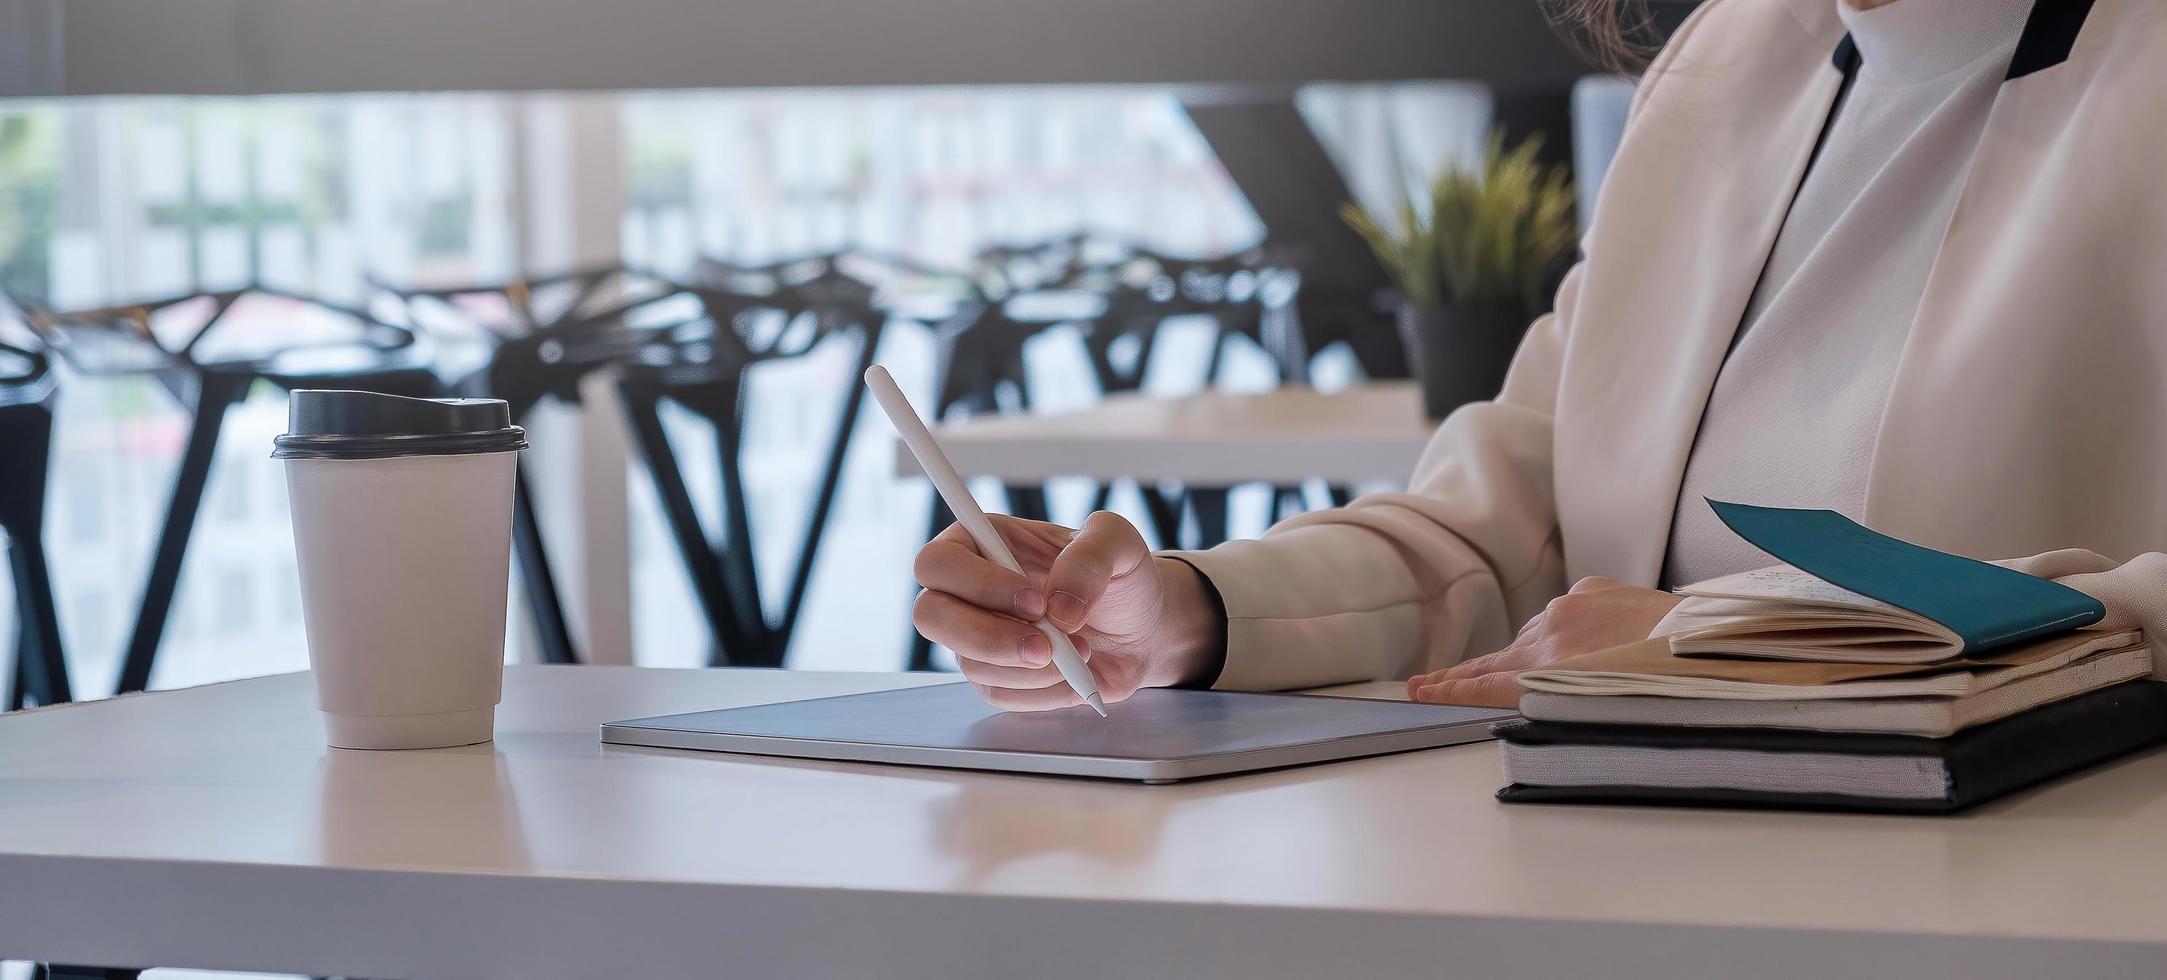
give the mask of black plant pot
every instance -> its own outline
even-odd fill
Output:
[[[1367,328],[1350,330],[1345,338],[1350,349],[1366,378],[1376,381],[1408,379],[1414,377],[1409,360],[1409,347],[1396,333],[1384,330],[1381,322]]]
[[[1431,420],[1440,420],[1462,405],[1496,397],[1530,319],[1521,304],[1509,301],[1455,303],[1437,310],[1421,310],[1402,304],[1398,317],[1399,331],[1423,390],[1425,412]]]

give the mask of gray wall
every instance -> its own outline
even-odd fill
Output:
[[[0,94],[46,95],[60,92],[62,84],[61,51],[63,0],[0,0]]]
[[[0,94],[251,93],[346,91],[567,89],[1116,82],[1237,83],[1453,77],[1484,79],[1505,89],[1561,90],[1586,69],[1546,24],[1535,0],[66,0],[58,86],[0,71]],[[0,7],[55,7],[64,0],[0,0]]]

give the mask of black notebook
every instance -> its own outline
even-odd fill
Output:
[[[2038,708],[1946,738],[1769,730],[1563,724],[1519,720],[1495,726],[1509,785],[1497,795],[1506,802],[1619,803],[1929,813],[1956,811],[2167,739],[2167,682],[2133,681]]]

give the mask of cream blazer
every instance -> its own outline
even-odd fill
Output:
[[[1224,689],[1279,689],[1409,675],[1496,650],[1574,580],[1595,574],[1653,587],[1662,566],[1684,468],[1713,383],[1840,87],[1850,49],[1832,0],[1709,0],[1684,25],[1645,77],[1582,249],[1549,314],[1532,324],[1497,400],[1465,406],[1442,423],[1405,492],[1378,494],[1282,523],[1261,539],[1183,554],[1217,586],[1229,614]],[[1990,115],[1899,363],[1871,465],[1863,517],[1873,528],[1939,549],[1989,559],[2039,555],[2018,565],[2100,595],[2116,623],[2147,626],[2157,648],[2167,621],[2167,447],[2167,16],[2167,5],[2153,0],[2039,0]]]

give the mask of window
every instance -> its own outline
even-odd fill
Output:
[[[107,495],[100,467],[93,464],[84,466],[69,480],[62,484],[68,490],[57,499],[48,499],[49,522],[68,528],[68,541],[71,547],[95,547],[105,534],[106,518],[104,511]]]
[[[602,189],[573,181],[578,202],[535,199],[532,117],[549,96],[424,95],[194,99],[137,98],[0,105],[0,288],[64,309],[257,281],[352,302],[368,302],[370,278],[426,283],[502,280],[518,268],[525,234],[612,214],[623,257],[634,264],[680,272],[704,255],[752,264],[848,246],[958,267],[986,244],[1027,242],[1087,229],[1131,235],[1172,253],[1220,253],[1256,242],[1264,230],[1166,89],[1103,86],[1065,88],[703,92],[581,97],[605,113],[623,165]],[[185,409],[155,380],[74,375],[63,366],[50,530],[71,661],[93,691],[115,674],[190,423]],[[266,449],[284,423],[283,396],[264,388],[230,413],[153,684],[164,686],[299,668],[305,662],[283,476]],[[909,560],[926,533],[929,489],[892,475],[890,445],[877,419],[861,422],[792,653],[794,667],[884,669],[899,666],[908,636]],[[747,399],[747,466],[763,584],[781,582],[796,552],[820,442],[835,424],[836,391],[854,383],[843,350],[824,350],[756,371]],[[1489,122],[1489,96],[1477,86],[1319,86],[1301,103],[1363,197],[1387,193],[1445,154],[1477,147]],[[704,663],[704,631],[645,472],[635,461],[629,479],[631,616],[640,663]],[[695,499],[712,516],[718,488],[712,435],[696,419],[669,415]],[[923,327],[900,323],[887,329],[880,358],[918,394],[931,378],[932,342]],[[232,345],[276,344],[308,325],[288,306],[266,302],[237,313]],[[1054,360],[1039,385],[1046,406],[1076,405],[1090,397],[1084,365]],[[577,496],[575,466],[533,466],[544,508]],[[561,578],[570,589],[577,542],[551,528]],[[1057,486],[1054,506],[1073,517],[1088,497],[1086,487]],[[579,427],[542,422],[536,439],[573,441]]]

